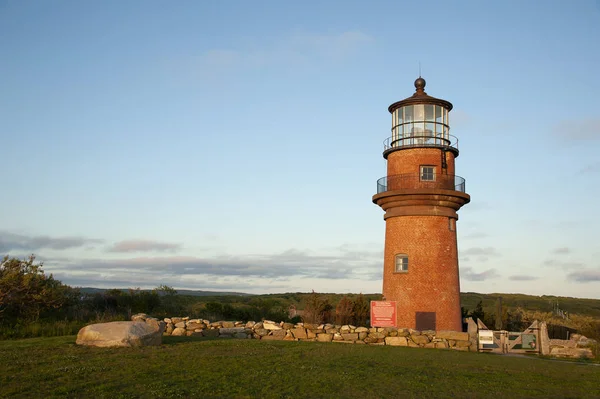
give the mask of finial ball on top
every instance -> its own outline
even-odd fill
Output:
[[[422,90],[425,88],[426,82],[422,77],[420,77],[415,80],[414,85],[417,90]]]

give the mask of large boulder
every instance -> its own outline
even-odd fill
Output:
[[[81,345],[101,347],[126,347],[157,346],[162,344],[162,335],[164,331],[165,323],[161,321],[157,323],[141,321],[116,321],[118,322],[100,323],[94,324],[83,327],[77,334],[76,344]]]

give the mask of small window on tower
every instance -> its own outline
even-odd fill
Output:
[[[407,272],[408,270],[408,256],[404,254],[397,254],[395,258],[396,262],[395,265],[395,272]]]
[[[433,166],[421,166],[420,176],[422,181],[435,181],[435,167]]]

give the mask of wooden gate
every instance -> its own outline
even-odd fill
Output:
[[[532,323],[524,332],[512,332],[504,330],[496,331],[490,330],[478,319],[478,345],[479,351],[488,352],[505,353],[540,354],[540,328],[537,320]]]

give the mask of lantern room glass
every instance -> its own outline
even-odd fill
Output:
[[[392,115],[392,143],[399,146],[421,144],[444,145],[449,139],[448,110],[442,106],[430,104],[416,104],[402,107],[395,110]]]

